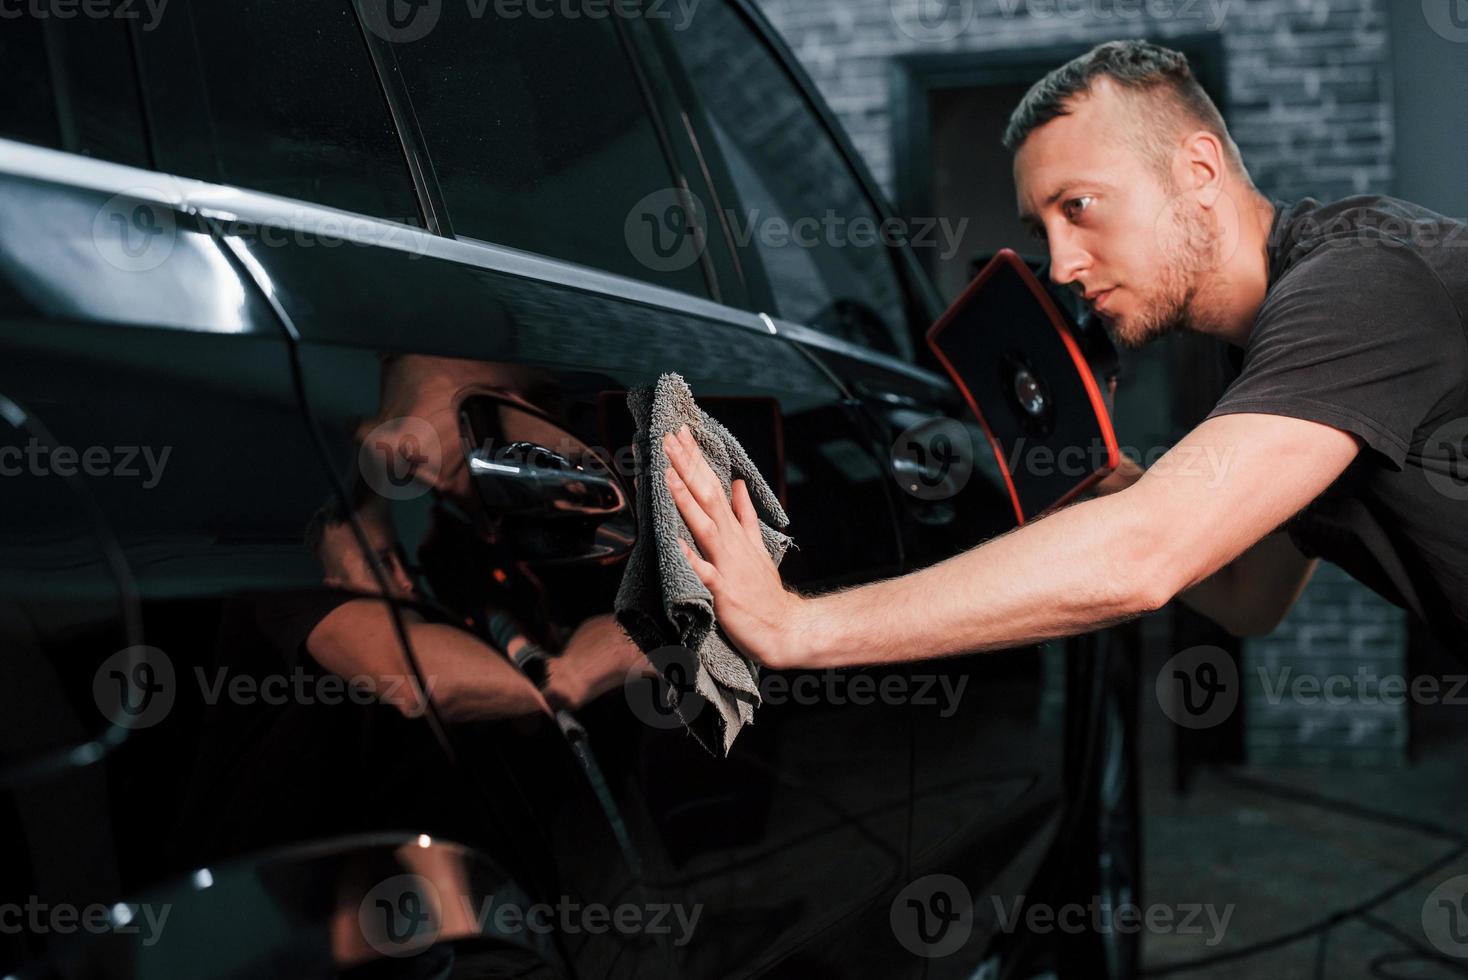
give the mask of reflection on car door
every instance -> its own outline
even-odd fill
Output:
[[[922,568],[951,557],[1013,527],[1013,518],[989,444],[946,379],[913,365],[912,341],[927,328],[927,315],[904,254],[872,234],[893,216],[871,193],[856,161],[813,102],[811,84],[765,31],[752,4],[731,0],[703,5],[678,29],[659,32],[668,70],[683,77],[685,106],[713,181],[713,195],[744,231],[736,248],[751,286],[751,302],[777,313],[776,328],[826,366],[851,396],[872,453],[881,460],[903,543],[904,571]],[[901,675],[956,692],[942,712],[911,710],[907,735],[913,756],[913,822],[907,842],[912,877],[939,871],[960,876],[976,894],[1006,880],[1022,890],[1044,856],[1061,785],[1062,713],[1041,701],[1047,684],[1038,650],[1029,648],[910,665]],[[982,950],[994,932],[991,909],[978,908],[970,950]],[[728,64],[745,66],[738,85],[727,83]],[[870,924],[892,942],[878,915]]]

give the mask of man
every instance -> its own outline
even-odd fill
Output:
[[[1179,54],[1147,43],[1107,43],[1044,78],[1015,111],[1008,131],[1021,217],[1049,246],[1053,279],[1082,293],[1121,344],[1132,348],[1184,327],[1224,342],[1241,371],[1211,414],[1157,465],[1120,491],[1078,503],[930,568],[895,579],[809,599],[786,590],[763,548],[748,491],[736,484],[731,506],[687,433],[665,439],[673,466],[664,476],[699,549],[684,554],[713,594],[718,621],[746,654],[771,667],[840,667],[1006,648],[1096,629],[1152,611],[1180,596],[1240,636],[1270,631],[1306,585],[1317,555],[1335,561],[1381,594],[1423,616],[1444,639],[1468,634],[1468,479],[1461,456],[1468,429],[1468,247],[1462,225],[1393,198],[1355,198],[1333,205],[1272,203],[1255,189],[1223,121]],[[1177,462],[1203,456],[1229,461],[1222,480]]]
[[[197,863],[266,846],[383,827],[433,827],[462,839],[468,832],[459,776],[447,768],[424,723],[425,689],[410,670],[393,620],[395,606],[440,719],[450,726],[550,715],[554,707],[577,710],[611,690],[620,690],[637,664],[653,669],[607,614],[580,623],[551,662],[543,693],[508,660],[528,640],[518,635],[503,654],[466,629],[456,613],[425,601],[405,564],[385,502],[356,485],[354,518],[372,552],[363,551],[345,509],[334,499],[319,511],[306,530],[306,545],[320,563],[323,587],[236,596],[225,607],[213,672],[204,678],[221,692],[209,708],[179,842],[181,863]],[[229,693],[240,679],[252,679],[259,696],[237,697]],[[533,752],[528,736],[516,749]]]

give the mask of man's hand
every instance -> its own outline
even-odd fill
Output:
[[[635,669],[643,676],[656,677],[656,670],[610,615],[603,614],[589,618],[578,626],[562,651],[549,662],[549,681],[544,693],[547,700],[555,707],[577,710],[608,692],[625,685]]]
[[[758,517],[744,481],[732,481],[733,507],[686,426],[664,437],[664,447],[673,466],[664,474],[675,502],[703,557],[680,538],[679,545],[697,575],[713,595],[716,618],[729,637],[747,656],[769,667],[787,666],[800,661],[800,642],[805,638],[804,615],[807,602],[785,588],[776,566],[762,542]]]

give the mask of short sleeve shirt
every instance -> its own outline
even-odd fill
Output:
[[[1364,451],[1333,485],[1284,526],[1305,554],[1330,560],[1382,595],[1417,614],[1449,642],[1468,636],[1468,327],[1468,226],[1407,202],[1385,196],[1361,196],[1325,205],[1309,197],[1295,204],[1278,203],[1268,246],[1269,288],[1244,350],[1226,348],[1228,386],[1209,417],[1235,413],[1275,414],[1319,422],[1356,435]]]

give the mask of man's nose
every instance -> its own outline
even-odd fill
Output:
[[[1089,263],[1089,255],[1073,241],[1067,237],[1050,236],[1050,277],[1055,284],[1064,286],[1077,281],[1079,272],[1085,269]]]

